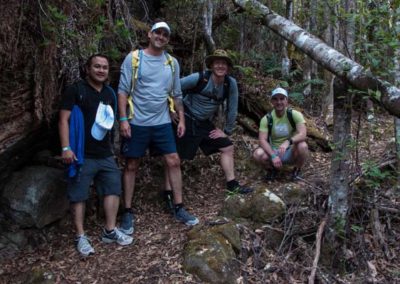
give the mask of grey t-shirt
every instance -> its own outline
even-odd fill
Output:
[[[210,78],[201,93],[207,95],[205,96],[198,94],[187,94],[184,99],[185,109],[188,108],[193,115],[195,119],[202,120],[212,120],[216,113],[220,104],[219,100],[223,98],[223,84],[215,85],[212,79]],[[224,129],[224,132],[230,135],[233,131],[235,126],[235,121],[237,116],[238,106],[238,88],[236,80],[232,77],[228,76],[230,81],[228,103],[226,107],[226,121]],[[189,90],[195,87],[199,78],[199,73],[194,73],[181,79],[182,90]],[[218,98],[218,101],[208,97],[210,96]]]
[[[135,125],[144,126],[153,126],[165,124],[171,122],[167,99],[170,93],[174,97],[178,97],[182,98],[181,86],[179,78],[180,69],[177,60],[173,57],[174,71],[174,78],[172,78],[172,70],[170,64],[167,63],[167,56],[164,54],[157,56],[148,55],[143,51],[138,71],[138,77],[135,83],[135,88],[132,95],[134,107],[134,116],[130,123]],[[132,51],[125,58],[121,66],[121,74],[118,89],[118,93],[128,95],[131,89],[132,77]]]

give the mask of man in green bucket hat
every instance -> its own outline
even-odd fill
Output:
[[[239,184],[235,177],[234,166],[234,147],[232,142],[229,138],[234,129],[238,108],[238,100],[239,94],[236,80],[228,74],[233,65],[232,60],[226,51],[221,49],[216,49],[213,54],[206,57],[205,61],[208,71],[194,73],[181,79],[181,87],[185,96],[183,100],[185,112],[185,121],[186,131],[184,136],[177,139],[177,148],[180,158],[184,160],[193,160],[199,147],[205,155],[210,155],[216,153],[220,153],[220,163],[225,175],[227,191],[245,194],[249,193],[253,190]],[[226,117],[224,128],[220,129],[215,126],[213,122],[219,109],[220,105],[226,103],[226,107],[224,109]],[[169,190],[169,186],[168,179],[166,179],[166,191],[165,196],[168,196]]]

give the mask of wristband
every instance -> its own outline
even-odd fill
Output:
[[[71,148],[70,146],[65,146],[67,147],[62,147],[62,152],[64,152],[72,149]]]
[[[275,159],[277,156],[274,152],[271,156],[271,160]]]
[[[293,143],[293,141],[291,137],[289,140],[289,145],[292,145]]]
[[[120,116],[119,121],[126,121],[129,119],[126,117],[121,117]]]

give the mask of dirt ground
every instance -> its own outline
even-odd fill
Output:
[[[42,243],[32,249],[21,251],[12,258],[5,259],[0,262],[0,283],[203,283],[195,276],[185,273],[181,265],[184,246],[187,239],[186,234],[190,228],[177,222],[165,211],[159,194],[162,188],[163,165],[156,157],[143,161],[137,183],[137,190],[133,202],[136,219],[133,245],[122,247],[115,244],[104,244],[99,240],[103,221],[94,196],[88,206],[86,229],[96,251],[95,255],[81,260],[73,244],[73,228],[69,216],[59,222],[40,231]],[[278,223],[270,225],[286,235],[279,248],[272,249],[261,245],[262,249],[252,253],[241,265],[241,277],[237,283],[305,283],[310,273],[314,256],[315,233],[324,215],[329,189],[330,153],[311,152],[311,156],[303,171],[303,179],[298,182],[310,193],[306,202],[289,207],[285,218]],[[352,231],[348,248],[349,255],[345,264],[345,274],[341,275],[332,272],[327,264],[317,270],[317,278],[322,283],[400,283],[399,252],[400,221],[398,213],[381,215],[382,229],[387,250],[391,255],[386,255],[380,244],[375,240],[368,221],[368,208],[353,210],[352,221],[356,222],[360,232]],[[185,206],[204,223],[218,215],[225,197],[225,184],[217,155],[207,158],[199,154],[194,161],[183,163],[184,199]],[[267,183],[264,179],[264,172],[249,162],[251,152],[256,145],[256,139],[241,135],[241,131],[233,137],[236,149],[236,165],[237,175],[241,183],[249,185],[265,184],[265,186],[276,191],[290,181],[285,176],[277,181]],[[364,157],[373,152],[375,157],[384,157],[387,153],[387,146],[390,136],[388,128],[382,127],[382,133],[369,145],[370,151],[360,150]],[[269,237],[263,226],[255,230],[248,228],[242,232],[243,246],[252,251],[257,240],[259,246]],[[387,207],[398,206],[399,198],[385,198]],[[385,187],[381,193],[389,194],[390,188]],[[380,123],[387,123],[384,117]]]

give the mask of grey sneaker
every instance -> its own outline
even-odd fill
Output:
[[[107,233],[104,228],[102,234],[102,238],[101,238],[104,243],[113,243],[115,242],[122,246],[131,244],[133,242],[133,238],[121,232],[121,231],[116,228],[110,233]]]
[[[183,223],[188,226],[193,226],[199,223],[199,219],[189,213],[182,207],[178,209],[178,210],[175,214],[175,218],[179,221]]]
[[[82,255],[80,256],[86,257],[90,255],[95,253],[94,248],[91,246],[89,238],[85,235],[80,235],[82,236],[78,236],[75,240],[78,252]]]
[[[126,235],[130,235],[133,234],[134,230],[134,222],[133,213],[129,212],[125,212],[122,216],[120,227],[117,229]]]

